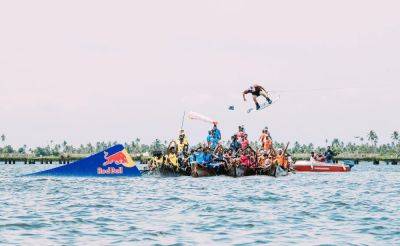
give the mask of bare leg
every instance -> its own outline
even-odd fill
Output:
[[[256,106],[257,111],[260,107],[260,106],[257,100],[257,96],[253,95],[253,100]]]

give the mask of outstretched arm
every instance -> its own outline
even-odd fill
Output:
[[[246,101],[246,97],[244,96],[249,92],[247,90],[242,93],[243,97],[243,100]]]

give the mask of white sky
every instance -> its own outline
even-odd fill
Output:
[[[193,110],[216,118],[220,123],[224,138],[230,137],[239,123],[245,123],[252,139],[256,139],[261,128],[268,125],[275,139],[281,141],[298,141],[320,144],[335,137],[353,141],[355,136],[364,135],[370,129],[375,129],[384,140],[388,140],[391,132],[400,128],[399,106],[400,72],[400,1],[368,1],[364,0],[308,1],[204,1],[148,1],[26,1],[2,0],[0,4],[0,133],[4,132],[11,144],[43,145],[52,140],[60,142],[64,139],[73,144],[107,140],[127,141],[138,137],[148,144],[155,138],[170,139],[176,136],[184,110]],[[260,113],[248,115],[242,111],[229,112],[226,108],[231,104],[245,106],[240,100],[240,94],[252,81],[258,81],[271,90],[290,90],[271,108]],[[204,139],[209,126],[200,122],[188,121],[184,123],[191,140],[197,142]],[[311,91],[325,88],[337,88],[341,90]]]

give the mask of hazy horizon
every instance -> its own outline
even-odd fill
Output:
[[[354,136],[365,136],[369,130],[375,130],[382,141],[390,141],[390,134],[400,126],[396,105],[400,104],[399,92],[400,66],[400,18],[398,1],[173,1],[4,1],[0,3],[0,113],[1,117],[0,134],[6,134],[8,144],[36,146],[65,140],[72,145],[100,141],[129,141],[140,137],[144,143],[150,143],[155,139],[170,140],[176,137],[181,124],[183,111],[195,111],[214,118],[219,122],[225,141],[236,131],[238,124],[244,124],[252,140],[257,139],[262,128],[267,125],[276,141],[302,142],[323,145],[326,139],[340,138],[346,141],[354,141]],[[265,111],[249,114],[243,112],[247,105],[241,101],[241,93],[253,81],[263,84],[268,90],[281,91],[281,100]],[[210,125],[200,122],[186,120],[184,126],[191,142],[204,141]],[[228,111],[228,105],[238,106],[237,111]]]

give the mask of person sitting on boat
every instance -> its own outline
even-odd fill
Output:
[[[158,167],[162,165],[163,164],[165,160],[163,154],[161,153],[163,152],[158,150],[153,152],[153,157],[150,162],[149,165],[149,170],[153,171],[154,170]]]
[[[215,162],[225,162],[224,155],[224,150],[222,146],[223,145],[219,145],[214,151],[212,158],[212,161]]]
[[[328,146],[327,149],[324,154],[325,158],[325,162],[328,163],[333,163],[333,158],[335,155],[336,154],[332,151],[330,146]]]
[[[195,162],[196,160],[197,150],[193,148],[190,150],[190,152],[188,160],[189,164],[191,164]]]
[[[171,166],[176,170],[180,169],[179,168],[178,158],[177,154],[177,150],[175,146],[171,146],[169,149],[167,154],[165,158],[166,160],[166,164]]]
[[[257,84],[253,84],[246,90],[242,93],[244,101],[248,101],[246,99],[246,94],[252,94],[253,100],[256,106],[256,109],[259,110],[260,108],[260,106],[257,100],[258,96],[262,96],[269,102],[267,103],[272,104],[272,100],[269,98],[268,93],[262,86]]]
[[[231,150],[235,153],[241,148],[241,144],[238,141],[237,135],[233,135],[231,138],[231,142],[232,141],[230,145],[230,150]]]
[[[262,150],[257,153],[257,167],[264,168],[266,159],[268,158],[268,156],[267,152]]]
[[[206,165],[212,162],[213,158],[211,150],[209,147],[205,147],[203,150],[203,162],[201,163],[198,162],[198,164],[201,164]]]
[[[320,154],[316,154],[315,152],[311,152],[310,162],[324,162],[325,160],[324,156],[323,156]]]
[[[243,150],[240,157],[240,164],[246,167],[250,167],[251,165],[250,157],[247,150]]]
[[[221,131],[218,129],[217,124],[218,123],[214,122],[214,125],[212,130],[213,134],[214,137],[220,141],[221,139]]]
[[[268,168],[272,166],[274,162],[275,157],[272,155],[272,154],[271,152],[265,160],[265,168]]]
[[[282,149],[280,149],[277,154],[276,159],[277,164],[281,167],[286,170],[288,169],[288,162],[286,158],[285,153]]]
[[[233,151],[232,149],[228,149],[224,154],[224,159],[228,165],[229,164],[232,163],[235,156],[234,157]]]
[[[324,155],[323,155],[319,153],[318,152],[315,156],[316,161],[319,162],[325,162],[325,158]]]
[[[311,154],[310,158],[310,162],[316,162],[316,157],[315,159],[316,155],[315,157],[315,152],[312,151]]]

